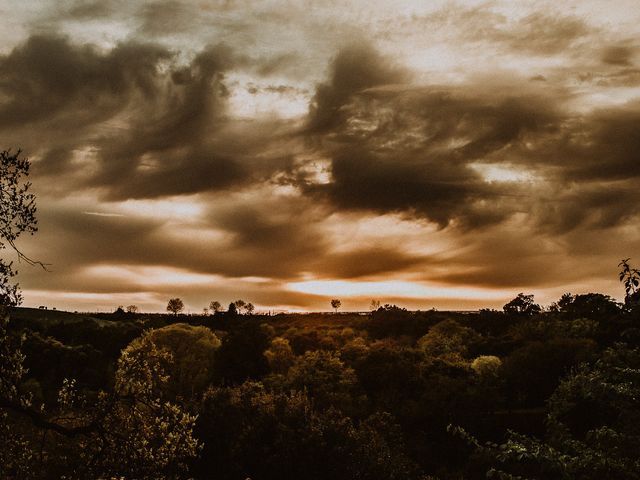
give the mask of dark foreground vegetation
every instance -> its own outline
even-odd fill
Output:
[[[4,427],[2,457],[3,478],[82,478],[337,479],[485,478],[487,471],[499,478],[510,478],[506,472],[526,478],[638,478],[640,470],[638,443],[640,439],[640,310],[634,289],[623,306],[600,294],[564,296],[546,312],[536,307],[531,296],[519,296],[502,311],[482,311],[478,313],[410,312],[388,304],[367,316],[344,314],[259,316],[221,312],[207,316],[123,314],[82,315],[31,309],[12,309],[1,325]]]
[[[366,316],[345,314],[264,316],[238,313],[235,307],[215,315],[183,316],[176,301],[171,315],[142,315],[133,308],[106,315],[91,316],[18,308],[21,293],[14,283],[12,265],[0,259],[0,479],[161,479],[346,480],[524,478],[547,479],[636,479],[640,477],[640,273],[623,260],[620,277],[626,292],[624,305],[598,294],[566,295],[544,312],[529,295],[519,295],[501,310],[476,313],[412,312],[387,304]],[[29,163],[8,152],[0,152],[0,250],[11,246],[25,263],[38,264],[19,253],[14,243],[19,234],[35,232],[35,203],[21,177],[27,174]]]

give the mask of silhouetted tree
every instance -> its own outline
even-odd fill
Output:
[[[181,312],[184,310],[184,305],[183,301],[179,298],[173,298],[171,299],[170,299],[166,308],[167,311],[172,313],[176,316]]]
[[[180,407],[154,395],[157,383],[161,383],[168,377],[158,367],[161,362],[141,362],[124,352],[118,361],[112,391],[96,393],[89,398],[77,390],[75,381],[65,379],[57,395],[57,405],[34,407],[31,394],[26,393],[24,357],[21,351],[24,337],[8,330],[9,318],[5,307],[20,304],[19,286],[8,282],[14,274],[10,264],[0,263],[0,478],[176,478],[184,475],[188,461],[196,456],[200,446],[191,434],[196,418],[184,412]],[[40,263],[29,259],[16,249],[14,242],[22,232],[35,233],[35,197],[27,192],[30,185],[21,183],[20,177],[28,172],[29,163],[6,151],[0,153],[0,249],[5,247],[5,242],[15,249],[21,259],[30,264]],[[167,353],[155,350],[152,355],[166,358]]]
[[[625,285],[625,304],[629,305],[631,303],[640,303],[640,270],[633,268],[631,268],[628,262],[630,258],[623,259],[619,265],[622,269],[619,275],[620,281]]]
[[[341,301],[338,299],[332,299],[330,303],[331,303],[331,307],[335,309],[336,314],[338,310],[341,306]]]
[[[255,310],[255,306],[250,302],[246,304],[244,308],[247,315],[249,315],[253,314]]]
[[[503,306],[503,309],[506,314],[522,316],[530,316],[541,312],[541,307],[534,302],[534,294],[526,295],[520,292],[515,298]]]
[[[220,311],[222,307],[222,305],[217,301],[211,301],[209,305],[209,310],[214,313],[216,313]]]
[[[230,303],[227,311],[227,315],[232,317],[237,315],[237,309],[236,304],[232,302],[233,303]]]
[[[236,308],[236,312],[240,314],[241,313],[242,313],[246,303],[244,300],[240,299],[239,299],[234,302]]]
[[[586,318],[597,320],[601,320],[615,315],[620,312],[620,306],[609,296],[597,293],[591,293],[576,295],[572,295],[566,292],[557,302],[551,305],[550,310],[556,312],[573,319]]]
[[[44,267],[42,263],[30,259],[17,249],[15,242],[22,233],[32,234],[37,231],[37,221],[35,217],[36,207],[34,194],[28,192],[32,184],[24,179],[29,174],[30,162],[25,158],[21,158],[19,149],[14,155],[10,150],[0,151],[0,251],[4,250],[8,245],[14,249],[19,259],[31,265],[38,264]],[[0,305],[18,305],[21,300],[18,284],[12,284],[11,279],[18,273],[12,269],[13,262],[6,262],[0,258]]]
[[[135,314],[139,312],[139,307],[135,305],[128,305],[126,309],[127,313]]]

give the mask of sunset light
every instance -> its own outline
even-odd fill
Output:
[[[0,34],[0,129],[6,148],[20,149],[33,162],[30,176],[38,201],[38,235],[21,239],[25,252],[51,266],[46,274],[31,268],[19,268],[25,305],[39,306],[44,295],[60,308],[85,308],[85,299],[97,294],[101,306],[142,303],[151,311],[163,311],[167,296],[182,296],[187,309],[199,312],[214,299],[226,305],[242,297],[265,310],[315,311],[328,309],[327,297],[345,298],[348,309],[366,310],[372,297],[418,309],[434,306],[458,309],[495,308],[520,291],[532,292],[549,304],[569,285],[582,291],[594,285],[619,300],[614,265],[639,249],[636,174],[640,50],[637,44],[637,10],[633,1],[619,0],[610,8],[596,0],[566,3],[479,1],[318,2],[161,2],[10,2],[0,9],[6,27]]]
[[[0,0],[0,480],[477,480],[485,478],[547,480],[640,480],[640,0]]]
[[[406,281],[392,281],[364,282],[333,280],[318,280],[289,283],[288,288],[294,291],[315,295],[347,297],[360,297],[364,296],[402,298],[444,299],[466,299],[499,300],[505,297],[505,292],[459,287],[450,288],[439,286],[432,286]]]

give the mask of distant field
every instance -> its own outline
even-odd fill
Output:
[[[107,318],[99,318],[89,314],[68,312],[64,311],[33,308],[16,307],[11,309],[11,317],[13,321],[20,322],[26,322],[31,321],[46,325],[63,323],[66,324],[78,323],[86,321],[90,321],[95,322],[101,326],[109,325],[113,325],[114,320]]]

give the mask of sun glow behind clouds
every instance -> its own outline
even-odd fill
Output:
[[[170,218],[183,221],[186,219],[196,218],[202,214],[204,210],[203,206],[199,203],[196,195],[187,197],[171,197],[159,200],[134,200],[130,199],[123,202],[118,205],[118,209],[125,214],[146,217],[156,217],[161,214],[164,219]]]
[[[496,300],[504,298],[506,292],[494,290],[478,289],[463,287],[446,287],[406,281],[365,281],[361,282],[340,280],[314,280],[310,281],[292,282],[287,285],[289,290],[302,293],[325,296],[350,297],[373,296],[405,298],[419,298],[456,299],[460,298],[484,300]]]
[[[126,281],[139,286],[147,288],[160,287],[170,285],[188,286],[212,284],[222,280],[221,275],[195,273],[187,270],[158,266],[127,266],[105,265],[97,265],[86,268],[84,273],[93,278],[104,278],[106,282],[110,279],[119,279],[119,281]]]
[[[474,164],[469,165],[480,174],[488,182],[529,182],[535,180],[534,175],[529,171],[518,169],[510,165],[488,164]]]

